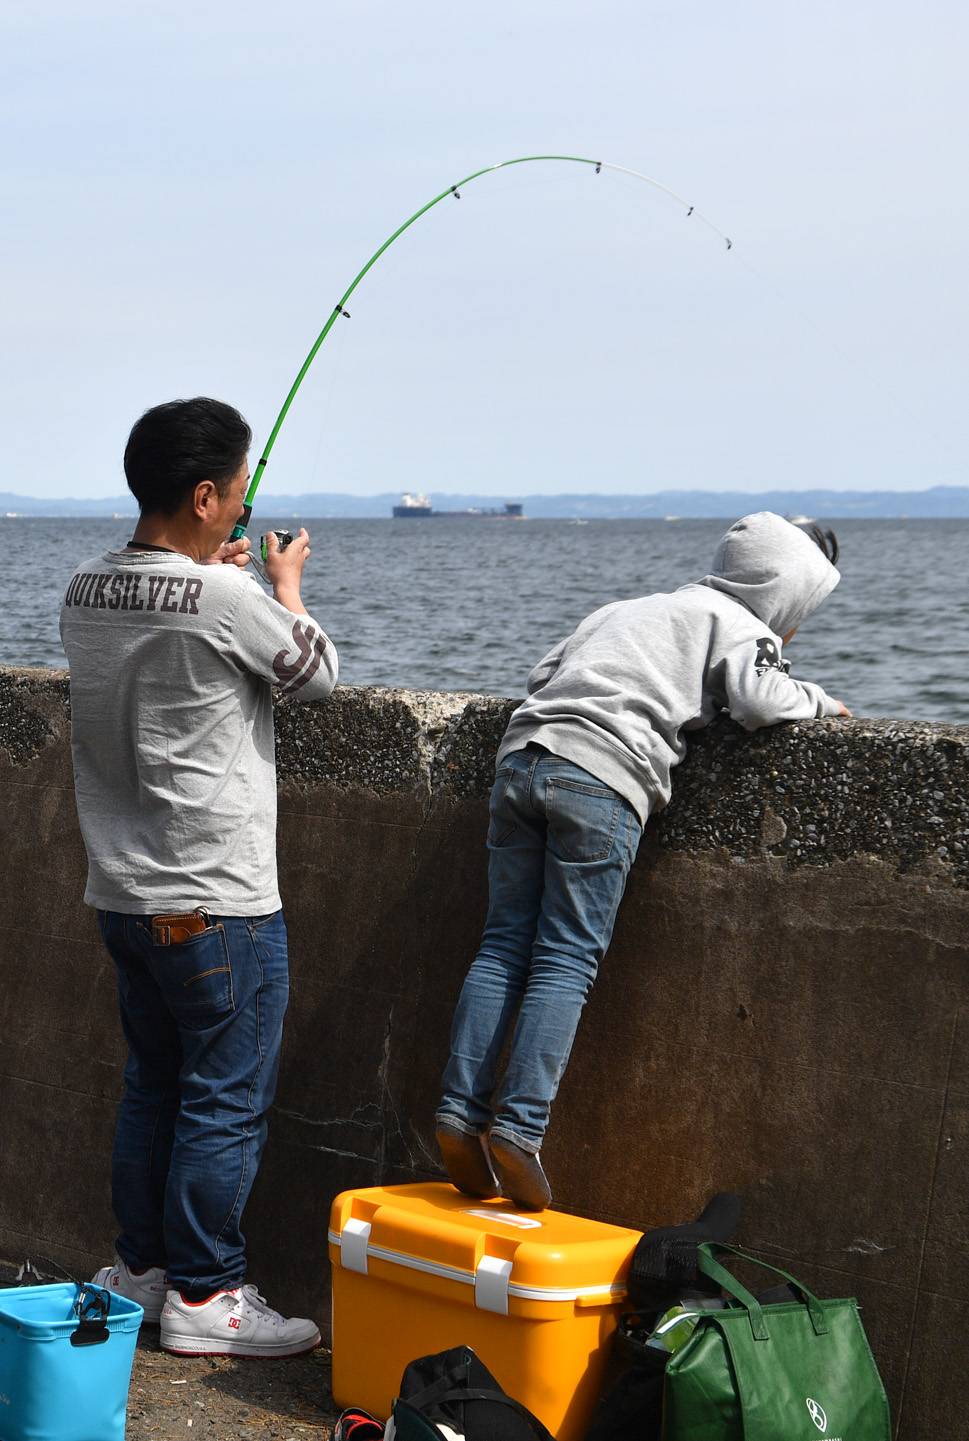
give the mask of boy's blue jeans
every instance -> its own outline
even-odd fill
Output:
[[[480,948],[465,980],[453,1021],[451,1046],[437,1118],[471,1134],[489,1130],[534,1153],[540,1149],[554,1098],[567,1063],[583,1006],[612,935],[618,909],[643,828],[628,801],[583,769],[537,746],[508,754],[500,766],[492,793],[489,835],[489,909]],[[506,1069],[496,1093],[498,1060],[513,1023],[515,1027]]]
[[[112,1171],[112,1204],[121,1229],[116,1245],[119,1256],[133,1267],[164,1266],[171,1284],[191,1299],[203,1299],[219,1289],[239,1286],[246,1278],[246,1260],[240,1220],[259,1166],[267,1129],[266,1114],[275,1092],[288,987],[287,933],[281,910],[264,917],[211,916],[211,927],[179,945],[155,946],[149,916],[98,911],[102,935],[117,968],[121,1019],[129,1050],[115,1136]]]

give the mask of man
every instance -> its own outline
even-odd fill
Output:
[[[182,1354],[291,1355],[314,1347],[321,1338],[312,1320],[282,1318],[247,1283],[241,1217],[259,1166],[276,1081],[288,984],[286,932],[277,885],[275,851],[276,794],[271,688],[302,702],[323,698],[335,687],[338,660],[332,644],[301,603],[300,580],[310,549],[305,529],[283,550],[270,535],[266,567],[272,598],[246,570],[249,541],[225,542],[242,511],[248,480],[249,427],[236,409],[200,397],[149,409],[131,431],[124,459],[127,480],[141,510],[130,544],[81,565],[69,582],[61,614],[61,636],[71,669],[72,741],[78,814],[90,865],[84,901],[97,909],[102,936],[116,965],[122,1024],[129,1049],[113,1153],[112,1196],[119,1227],[116,1262],[94,1280],[144,1305],[146,1322],[160,1322],[162,1348]]]

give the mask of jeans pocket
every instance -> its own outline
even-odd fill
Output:
[[[282,917],[282,912],[278,909],[273,912],[258,916],[251,916],[246,918],[246,923],[250,930],[259,930],[274,922],[280,922]]]
[[[621,797],[609,788],[560,778],[550,778],[546,784],[546,811],[548,823],[548,841],[550,848],[564,860],[582,863],[605,860],[612,851],[618,825],[625,803]]]
[[[231,1014],[235,1008],[232,972],[227,937],[223,924],[215,924],[180,944],[153,948],[153,971],[166,1002],[177,1022],[189,1029],[204,1029]]]

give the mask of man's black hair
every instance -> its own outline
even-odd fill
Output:
[[[142,514],[156,513],[175,514],[201,481],[212,481],[221,497],[245,460],[252,440],[251,429],[240,413],[230,405],[203,396],[185,400],[175,400],[154,407],[143,414],[131,431],[124,454],[124,468],[128,485],[138,502]]]
[[[832,565],[836,565],[839,557],[840,551],[839,543],[835,534],[830,528],[826,530],[815,524],[806,531]]]

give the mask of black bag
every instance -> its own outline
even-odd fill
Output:
[[[585,1441],[616,1441],[620,1438],[635,1437],[637,1441],[651,1441],[659,1436],[662,1419],[663,1385],[668,1354],[647,1346],[645,1342],[652,1328],[653,1317],[634,1312],[623,1315],[613,1341],[613,1353],[610,1371],[605,1390],[594,1413]]]
[[[462,1346],[414,1361],[407,1366],[386,1432],[387,1441],[439,1441],[447,1434],[439,1428],[444,1424],[452,1435],[465,1441],[554,1441],[547,1429],[519,1402],[505,1393],[487,1368],[469,1347]]]

